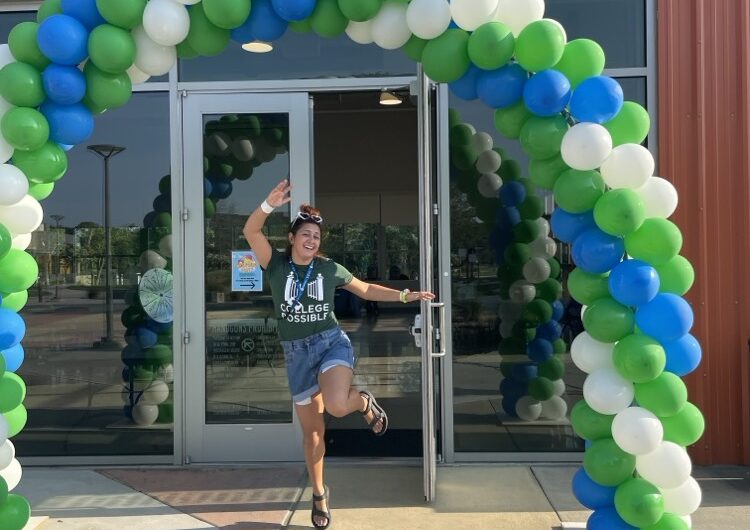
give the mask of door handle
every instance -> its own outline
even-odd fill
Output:
[[[419,348],[421,347],[421,335],[422,329],[421,331],[422,326],[421,321],[421,314],[416,314],[415,316],[413,325],[409,329],[410,334],[412,334],[414,338],[416,347]]]
[[[435,339],[439,341],[440,347],[440,351],[430,354],[434,357],[444,357],[447,352],[447,347],[445,339],[444,341],[445,333],[444,334],[446,320],[445,313],[445,303],[438,302],[436,303],[430,303],[430,308],[438,308],[439,312],[439,326],[435,328]]]

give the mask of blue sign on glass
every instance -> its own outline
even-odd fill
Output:
[[[232,251],[232,292],[261,292],[263,289],[263,272],[253,251]]]

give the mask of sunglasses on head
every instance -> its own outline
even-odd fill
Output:
[[[311,221],[317,224],[321,224],[323,220],[321,216],[312,214],[312,215],[305,212],[299,211],[296,216],[295,222],[298,220],[307,221]]]

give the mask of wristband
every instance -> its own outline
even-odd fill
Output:
[[[270,205],[267,201],[268,200],[265,200],[261,203],[260,208],[263,212],[267,214],[271,214],[274,210],[275,208]]]
[[[405,304],[409,302],[407,297],[410,292],[410,290],[409,289],[405,289],[399,292],[400,301]]]

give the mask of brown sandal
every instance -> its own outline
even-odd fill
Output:
[[[314,528],[319,529],[327,529],[330,525],[332,520],[330,512],[330,506],[328,511],[325,511],[318,508],[315,503],[323,501],[328,501],[330,492],[328,487],[324,485],[324,493],[321,495],[316,495],[313,491],[312,500],[313,498],[312,506],[311,521]],[[316,524],[316,517],[327,518],[327,523],[323,525]]]
[[[388,427],[388,417],[384,409],[378,403],[372,394],[368,390],[363,390],[359,393],[367,398],[367,405],[364,411],[361,412],[372,431],[376,436],[380,436],[384,435]],[[382,424],[382,428],[379,432],[374,430],[375,426],[379,420]],[[372,420],[368,422],[366,417],[369,412],[373,413]]]

